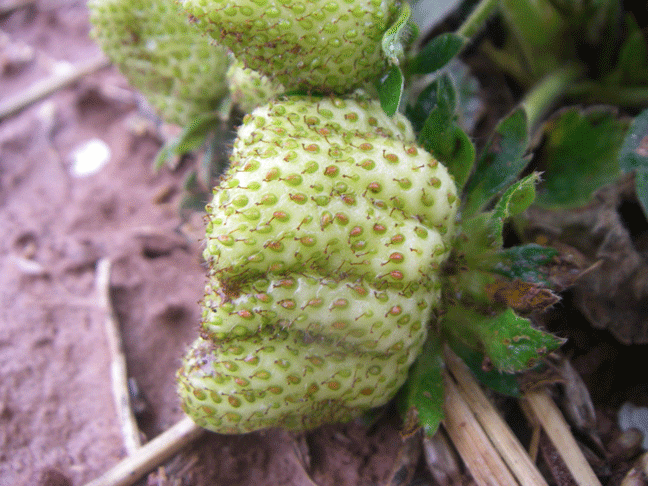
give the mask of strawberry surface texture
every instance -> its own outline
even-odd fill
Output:
[[[226,75],[230,62],[227,48],[214,45],[212,41],[203,35],[196,25],[192,24],[181,6],[174,0],[89,0],[88,5],[93,26],[92,35],[105,53],[134,87],[138,89],[166,121],[186,126],[195,117],[215,110],[228,91]]]
[[[273,426],[304,430],[329,422],[347,421],[372,408],[387,403],[402,385],[427,336],[427,327],[440,298],[440,268],[451,249],[458,203],[455,185],[446,168],[416,144],[411,125],[402,115],[386,116],[378,103],[358,96],[351,98],[296,96],[280,98],[247,114],[235,140],[229,168],[208,205],[205,256],[210,269],[204,300],[201,335],[190,349],[178,374],[178,389],[186,412],[201,426],[222,433],[242,433]]]
[[[198,26],[219,42],[229,47],[237,58],[249,68],[275,78],[289,90],[301,89],[343,94],[372,81],[384,71],[388,61],[382,50],[381,41],[384,33],[397,17],[401,3],[391,0],[206,0],[184,0],[183,4],[190,14],[201,21]]]

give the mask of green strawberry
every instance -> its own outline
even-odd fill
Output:
[[[239,433],[274,426],[305,430],[332,421],[346,421],[391,399],[404,380],[427,335],[427,324],[440,299],[439,268],[450,252],[458,203],[455,186],[445,167],[416,145],[410,124],[401,114],[389,119],[375,100],[299,97],[283,97],[246,116],[234,144],[231,165],[208,206],[205,257],[211,269],[205,295],[201,338],[195,342],[179,373],[179,390],[186,411],[202,426],[218,432]]]
[[[339,93],[350,92],[379,76],[387,67],[387,59],[382,50],[382,36],[398,15],[400,4],[397,0],[307,0],[303,1],[283,0],[184,0],[184,5],[191,15],[201,20],[200,27],[220,43],[226,44],[247,67],[275,78],[289,90],[302,89]]]
[[[245,67],[243,63],[239,61],[234,61],[226,73],[232,100],[243,112],[247,113],[259,106],[266,103],[271,99],[283,93],[285,89],[280,83],[256,71]]]
[[[92,35],[107,55],[119,68],[133,86],[141,92],[166,121],[184,126],[197,116],[215,110],[227,92],[226,72],[230,63],[226,48],[213,45],[188,18],[180,6],[173,0],[89,0],[88,5],[93,26]]]

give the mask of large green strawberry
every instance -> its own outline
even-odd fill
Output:
[[[327,422],[348,420],[391,399],[404,380],[426,337],[428,321],[440,298],[439,268],[450,252],[458,203],[455,186],[445,167],[416,145],[410,124],[401,114],[389,119],[375,100],[303,97],[282,98],[247,115],[235,141],[230,167],[208,205],[205,255],[210,271],[203,307],[202,333],[189,352],[177,377],[185,411],[201,426],[223,433],[242,433],[274,425],[303,430]]]
[[[93,24],[92,35],[108,56],[119,68],[133,86],[143,93],[152,106],[157,109],[164,119],[170,122],[185,125],[197,116],[215,110],[227,92],[226,74],[229,64],[229,57],[225,47],[213,45],[196,26],[191,24],[184,11],[174,0],[89,0],[90,18]]]
[[[249,68],[275,78],[289,90],[302,89],[341,93],[347,93],[380,75],[386,69],[387,59],[382,51],[382,36],[398,15],[400,4],[397,0],[208,0],[184,0],[184,6],[196,18],[201,20],[200,27],[218,41],[231,48],[235,56]]]

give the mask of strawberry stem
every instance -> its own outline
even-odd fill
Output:
[[[468,39],[469,39],[479,31],[488,18],[499,6],[499,0],[482,0],[472,12],[462,25],[457,29],[456,33]]]
[[[521,103],[526,112],[529,130],[532,130],[549,108],[555,103],[557,99],[567,93],[570,87],[582,72],[582,67],[579,65],[572,64],[559,69],[548,75],[538,83],[525,97]]]

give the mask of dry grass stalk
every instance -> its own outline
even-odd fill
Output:
[[[126,364],[126,358],[121,337],[120,327],[113,308],[110,296],[110,274],[111,264],[108,259],[101,259],[97,265],[96,286],[100,304],[106,315],[104,325],[109,347],[111,359],[111,376],[113,395],[126,450],[129,455],[135,453],[141,446],[140,432],[131,405]]]
[[[0,104],[0,120],[15,114],[42,99],[92,73],[109,66],[111,61],[101,55],[70,70],[62,74],[55,74],[35,83],[24,91]]]
[[[144,445],[133,454],[124,459],[99,478],[90,482],[85,486],[130,486],[146,474],[181,450],[186,446],[197,439],[204,433],[204,429],[200,428],[189,417],[185,418],[163,433]]]
[[[444,426],[453,443],[473,477],[479,486],[512,486],[520,484],[515,478],[480,424],[473,414],[468,404],[451,376],[446,373],[445,380],[445,390],[446,394],[444,408],[445,413]]]
[[[450,350],[446,350],[445,356],[446,364],[456,380],[463,397],[496,449],[517,479],[520,484],[526,486],[548,486],[546,482],[527,453],[513,433],[486,396],[479,385],[475,380],[466,365]]]
[[[584,456],[572,434],[570,429],[561,412],[545,390],[530,390],[525,396],[525,400],[528,406],[533,413],[537,421],[542,427],[567,466],[573,478],[579,486],[600,486],[601,484]]]

